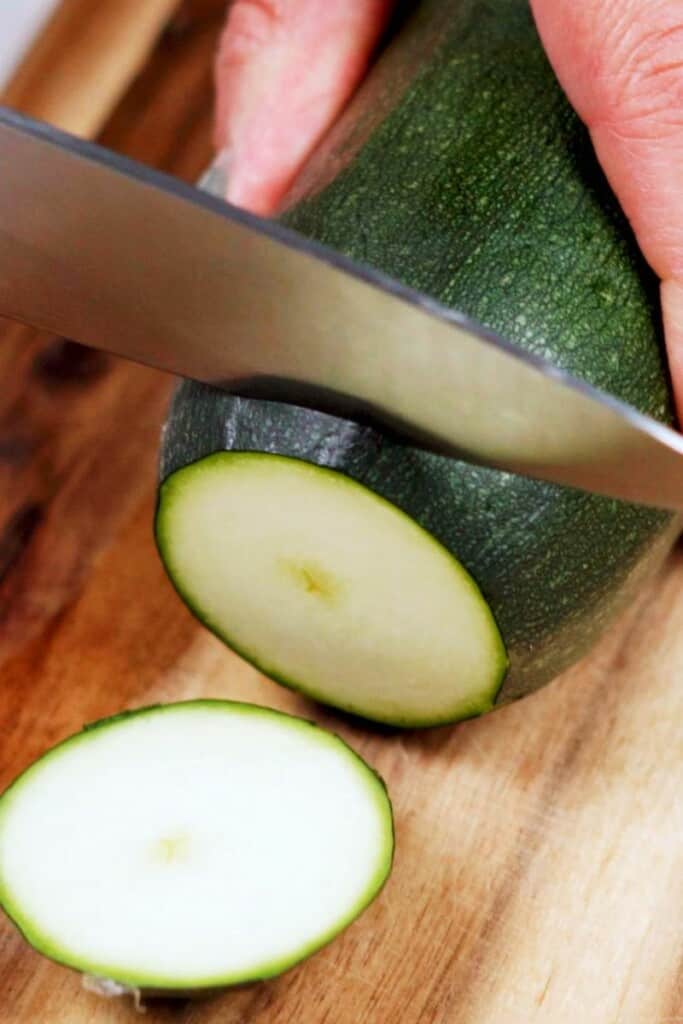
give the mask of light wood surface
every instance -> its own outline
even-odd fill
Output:
[[[179,4],[179,0],[63,0],[4,91],[1,102],[76,134],[90,137],[98,132],[107,116],[143,65],[160,31]]]
[[[10,325],[0,338],[0,745],[0,787],[51,744],[100,716],[148,703],[202,696],[246,698],[313,717],[344,735],[385,777],[393,798],[397,829],[396,871],[378,901],[337,942],[281,979],[194,1002],[149,1004],[148,1024],[672,1024],[683,1019],[683,558],[679,549],[640,600],[586,662],[534,698],[459,727],[404,735],[368,728],[322,710],[260,677],[193,622],[164,577],[152,540],[157,438],[170,387],[165,377]],[[165,35],[148,66],[115,112],[102,138],[106,144],[193,180],[210,157],[210,63],[220,19],[208,11]],[[0,1020],[5,1024],[120,1024],[137,1019],[131,1000],[104,1000],[83,989],[78,976],[39,957],[3,918],[0,922]]]

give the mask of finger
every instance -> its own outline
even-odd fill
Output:
[[[662,300],[669,361],[679,409],[683,414],[683,5],[680,0],[540,0],[531,0],[538,27],[549,57],[574,107],[588,126],[601,164],[632,225],[645,256],[662,281]]]
[[[362,75],[391,10],[391,0],[255,0],[236,0],[230,11],[217,60],[217,113],[216,142],[229,150],[228,199],[262,214],[272,212],[313,146],[349,98]]]

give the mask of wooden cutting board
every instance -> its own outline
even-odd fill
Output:
[[[539,695],[485,718],[453,728],[401,735],[367,729],[316,707],[264,679],[202,630],[183,608],[164,576],[151,538],[158,435],[171,386],[165,377],[14,326],[5,326],[0,343],[0,767],[1,788],[37,755],[87,721],[138,705],[201,696],[246,698],[301,713],[337,730],[381,772],[392,794],[398,830],[394,874],[379,900],[339,940],[283,978],[199,1001],[148,1004],[148,1024],[528,1024],[672,1024],[683,1019],[683,558],[680,551],[589,659]],[[110,118],[102,137],[105,144],[194,181],[210,156],[211,58],[219,26],[218,3],[195,3],[163,34],[151,59]],[[106,1001],[84,990],[78,976],[39,957],[3,918],[0,924],[0,1020],[6,1024],[112,1024],[136,1019],[131,1000]]]

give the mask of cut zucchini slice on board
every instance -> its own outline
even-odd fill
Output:
[[[300,719],[254,705],[204,700],[145,709],[104,720],[63,742],[26,770],[0,798],[0,903],[30,943],[46,956],[91,975],[156,993],[220,987],[275,976],[321,948],[354,919],[377,895],[390,871],[394,846],[391,806],[382,781],[340,738]]]
[[[271,677],[322,702],[379,722],[404,726],[443,724],[490,710],[507,666],[502,639],[488,606],[467,570],[432,536],[397,507],[341,473],[297,459],[259,452],[217,452],[173,473],[161,484],[156,526],[157,541],[164,564],[178,592],[197,615],[219,637]]]

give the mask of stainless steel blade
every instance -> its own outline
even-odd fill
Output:
[[[362,415],[393,428],[422,446],[491,466],[650,505],[683,511],[683,438],[662,425],[521,350],[460,315],[366,267],[358,265],[273,223],[244,213],[189,186],[9,112],[0,112],[0,313],[119,355],[244,394],[257,394],[349,415]]]

